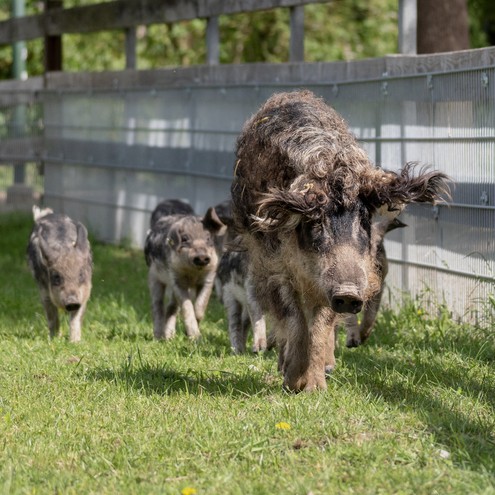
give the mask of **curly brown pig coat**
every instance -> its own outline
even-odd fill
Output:
[[[284,387],[294,391],[326,388],[325,370],[334,366],[334,327],[345,315],[356,313],[381,290],[381,277],[371,247],[373,243],[372,217],[378,210],[394,216],[409,202],[434,202],[448,190],[446,176],[440,172],[422,170],[415,176],[413,165],[408,164],[398,173],[383,170],[374,166],[359,145],[341,116],[309,91],[274,94],[246,123],[238,139],[232,193],[234,222],[250,255],[250,275],[263,310],[271,314],[280,352],[279,365],[284,377]]]

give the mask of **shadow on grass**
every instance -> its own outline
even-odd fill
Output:
[[[190,369],[183,373],[175,370],[146,364],[134,369],[124,366],[120,369],[116,370],[105,368],[98,368],[89,372],[89,379],[101,380],[123,385],[147,394],[168,395],[182,394],[200,396],[204,394],[214,396],[221,395],[235,397],[249,397],[257,395],[267,395],[280,390],[280,386],[268,382],[263,375],[250,373],[236,373],[220,370],[211,370],[199,371]]]
[[[423,341],[420,352],[410,354],[414,341],[401,356],[400,348],[406,349],[404,339],[391,331],[383,328],[362,347],[351,350],[341,348],[339,354],[345,366],[356,370],[357,384],[366,396],[370,394],[418,415],[428,426],[436,441],[451,453],[454,462],[465,463],[493,473],[495,469],[495,459],[493,455],[495,447],[495,375],[493,369],[493,353],[490,357],[490,344],[482,343],[479,335],[472,337],[468,334],[455,334],[456,344],[453,348],[447,334],[444,340],[436,338],[429,347]],[[477,361],[482,367],[473,373],[463,364],[467,358]],[[449,361],[460,363],[459,367],[442,365],[441,355],[449,352]],[[478,404],[476,410],[471,404]]]

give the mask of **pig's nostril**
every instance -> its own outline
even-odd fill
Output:
[[[66,311],[71,312],[73,312],[79,310],[81,306],[79,303],[70,303],[65,306]]]
[[[363,301],[355,296],[349,295],[339,295],[331,298],[331,306],[334,311],[338,313],[351,313],[355,314],[361,311],[363,305]]]
[[[205,266],[209,264],[210,262],[210,257],[208,256],[197,256],[193,258],[193,263],[198,266]]]
[[[356,300],[351,302],[352,311],[353,313],[357,313],[361,311],[363,305],[362,301],[358,300]]]

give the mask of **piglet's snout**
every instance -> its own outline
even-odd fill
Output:
[[[211,259],[211,258],[208,254],[204,253],[199,253],[201,254],[196,254],[193,258],[193,262],[195,266],[202,267],[206,266],[210,263]]]
[[[79,310],[81,306],[80,302],[76,296],[72,295],[73,296],[69,296],[65,302],[65,310],[69,312],[73,312]]]
[[[195,256],[193,260],[193,263],[197,266],[207,266],[210,262],[210,257],[206,255],[202,255],[200,256]]]

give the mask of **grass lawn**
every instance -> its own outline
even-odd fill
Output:
[[[189,342],[179,324],[178,335],[172,342],[153,342],[144,257],[140,251],[93,243],[94,261],[93,293],[88,306],[80,344],[69,344],[66,320],[61,338],[50,341],[36,286],[27,267],[25,251],[32,220],[25,214],[0,215],[0,494],[54,493],[69,494],[298,494],[495,494],[495,333],[492,328],[459,326],[442,313],[434,319],[413,303],[399,313],[383,312],[370,342],[358,349],[346,349],[341,334],[336,370],[328,380],[328,391],[294,395],[283,392],[275,354],[234,356],[230,354],[225,314],[220,304],[212,298],[199,343]]]

